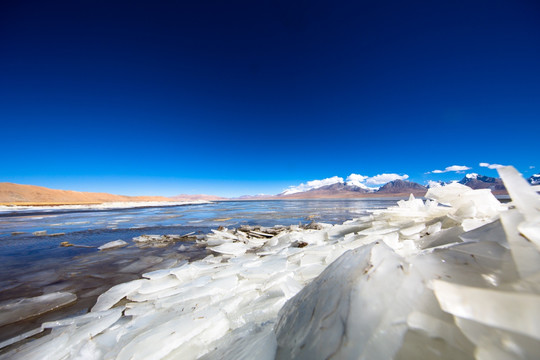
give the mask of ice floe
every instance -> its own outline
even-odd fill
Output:
[[[287,359],[294,358],[317,359],[329,358],[350,359],[526,359],[540,357],[540,197],[511,166],[498,169],[513,201],[503,205],[487,190],[473,190],[458,183],[431,188],[423,201],[412,196],[393,207],[338,225],[319,224],[315,225],[267,228],[246,226],[235,229],[219,228],[207,236],[190,239],[210,252],[206,258],[143,274],[142,278],[113,287],[101,295],[89,313],[51,323],[1,344],[10,347],[0,359],[60,359],[73,358],[96,359]],[[51,329],[50,334],[17,345],[17,341],[30,337],[45,329]],[[140,259],[142,265],[159,264],[159,257]],[[139,242],[162,242],[164,237],[145,236]],[[22,304],[23,313],[30,311]]]
[[[98,247],[99,250],[105,250],[117,248],[126,246],[128,243],[122,240],[114,240],[116,241],[112,241]]]

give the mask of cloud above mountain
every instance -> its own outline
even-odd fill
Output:
[[[382,185],[395,180],[404,180],[409,178],[408,174],[401,175],[393,173],[387,174],[388,173],[383,173],[366,179],[366,184],[371,185]]]
[[[441,173],[452,172],[460,173],[471,169],[471,167],[459,165],[454,165],[446,167],[444,170],[434,170],[430,172],[429,172],[426,174],[433,173],[437,174]]]
[[[364,182],[370,177],[366,176],[365,176],[358,174],[351,173],[346,179],[346,183],[350,186],[365,187],[365,186]]]
[[[344,183],[343,177],[333,176],[334,177],[327,178],[320,180],[314,180],[303,183],[297,186],[291,186],[281,193],[284,195],[288,195],[296,193],[303,192],[338,183]]]
[[[492,164],[481,162],[483,163],[479,163],[480,168],[481,167],[485,167],[491,169],[497,169],[503,167],[504,167],[504,165],[496,164]]]
[[[281,193],[283,195],[288,195],[307,191],[320,188],[322,187],[339,183],[344,183],[348,186],[355,187],[359,187],[368,190],[377,190],[379,185],[383,185],[389,182],[400,179],[403,180],[409,178],[408,174],[401,175],[393,173],[387,174],[385,173],[376,175],[371,177],[352,173],[345,180],[341,177],[335,176],[319,180],[311,180],[296,186],[291,186]]]

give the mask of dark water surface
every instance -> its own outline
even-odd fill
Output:
[[[311,222],[339,223],[366,214],[368,210],[381,209],[396,204],[397,198],[371,199],[305,200],[267,201],[232,201],[193,205],[103,210],[82,210],[50,209],[0,212],[0,302],[25,297],[31,297],[58,291],[68,291],[76,294],[79,300],[73,305],[13,324],[0,327],[0,342],[20,333],[37,327],[43,322],[74,314],[86,312],[95,302],[97,296],[115,284],[138,278],[142,273],[156,269],[175,266],[183,261],[206,257],[206,250],[191,243],[176,243],[160,248],[141,248],[135,245],[131,238],[145,234],[184,234],[191,233],[204,234],[220,226],[231,228],[246,224],[265,226],[303,224]],[[130,243],[127,247],[100,252],[97,247],[111,241],[120,239]],[[60,242],[64,242],[91,247],[60,247]],[[45,230],[47,235],[37,236],[32,233]]]

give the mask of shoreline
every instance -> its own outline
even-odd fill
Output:
[[[157,207],[192,205],[207,204],[212,203],[211,201],[201,200],[195,201],[140,201],[118,202],[95,202],[97,203],[82,202],[78,203],[62,202],[30,203],[20,203],[16,204],[12,203],[8,205],[5,203],[0,203],[0,213],[13,211],[38,210],[102,210],[115,209],[134,208]]]

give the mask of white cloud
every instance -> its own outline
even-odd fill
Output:
[[[281,193],[283,195],[288,195],[303,192],[338,183],[346,183],[347,186],[353,186],[362,188],[370,191],[374,191],[380,188],[376,185],[383,185],[391,181],[399,179],[404,180],[409,178],[408,174],[401,175],[392,173],[390,174],[383,173],[372,177],[352,173],[347,177],[345,181],[342,177],[334,176],[333,177],[320,180],[314,180],[303,183],[297,186],[291,186]]]
[[[441,187],[443,185],[439,182],[431,180],[428,180],[428,187],[431,188]]]
[[[458,165],[454,165],[447,167],[443,170],[433,170],[432,173],[437,173],[435,174],[450,172],[454,172],[458,173],[466,171],[471,169],[470,167]]]
[[[403,175],[393,174],[389,174],[383,173],[385,174],[381,174],[371,177],[367,178],[365,182],[369,185],[382,185],[388,183],[388,182],[400,179],[404,180],[410,177],[407,174]]]
[[[348,186],[352,186],[361,188],[370,191],[374,191],[378,189],[378,187],[368,187],[365,183],[366,180],[369,179],[369,176],[365,176],[358,174],[351,173],[346,179],[346,185]]]
[[[496,164],[483,163],[479,163],[479,166],[484,167],[486,167],[490,169],[497,169],[503,167],[504,167],[504,165]]]
[[[529,169],[534,169],[536,167],[534,166],[529,166]]]
[[[333,177],[320,180],[314,180],[303,183],[297,186],[291,186],[287,189],[280,194],[287,195],[307,191],[325,186],[334,184],[339,183],[345,183],[342,177],[335,176]]]
[[[351,173],[346,179],[347,185],[361,187],[366,185],[362,184],[364,182],[370,177],[366,176],[365,176],[358,174]]]

